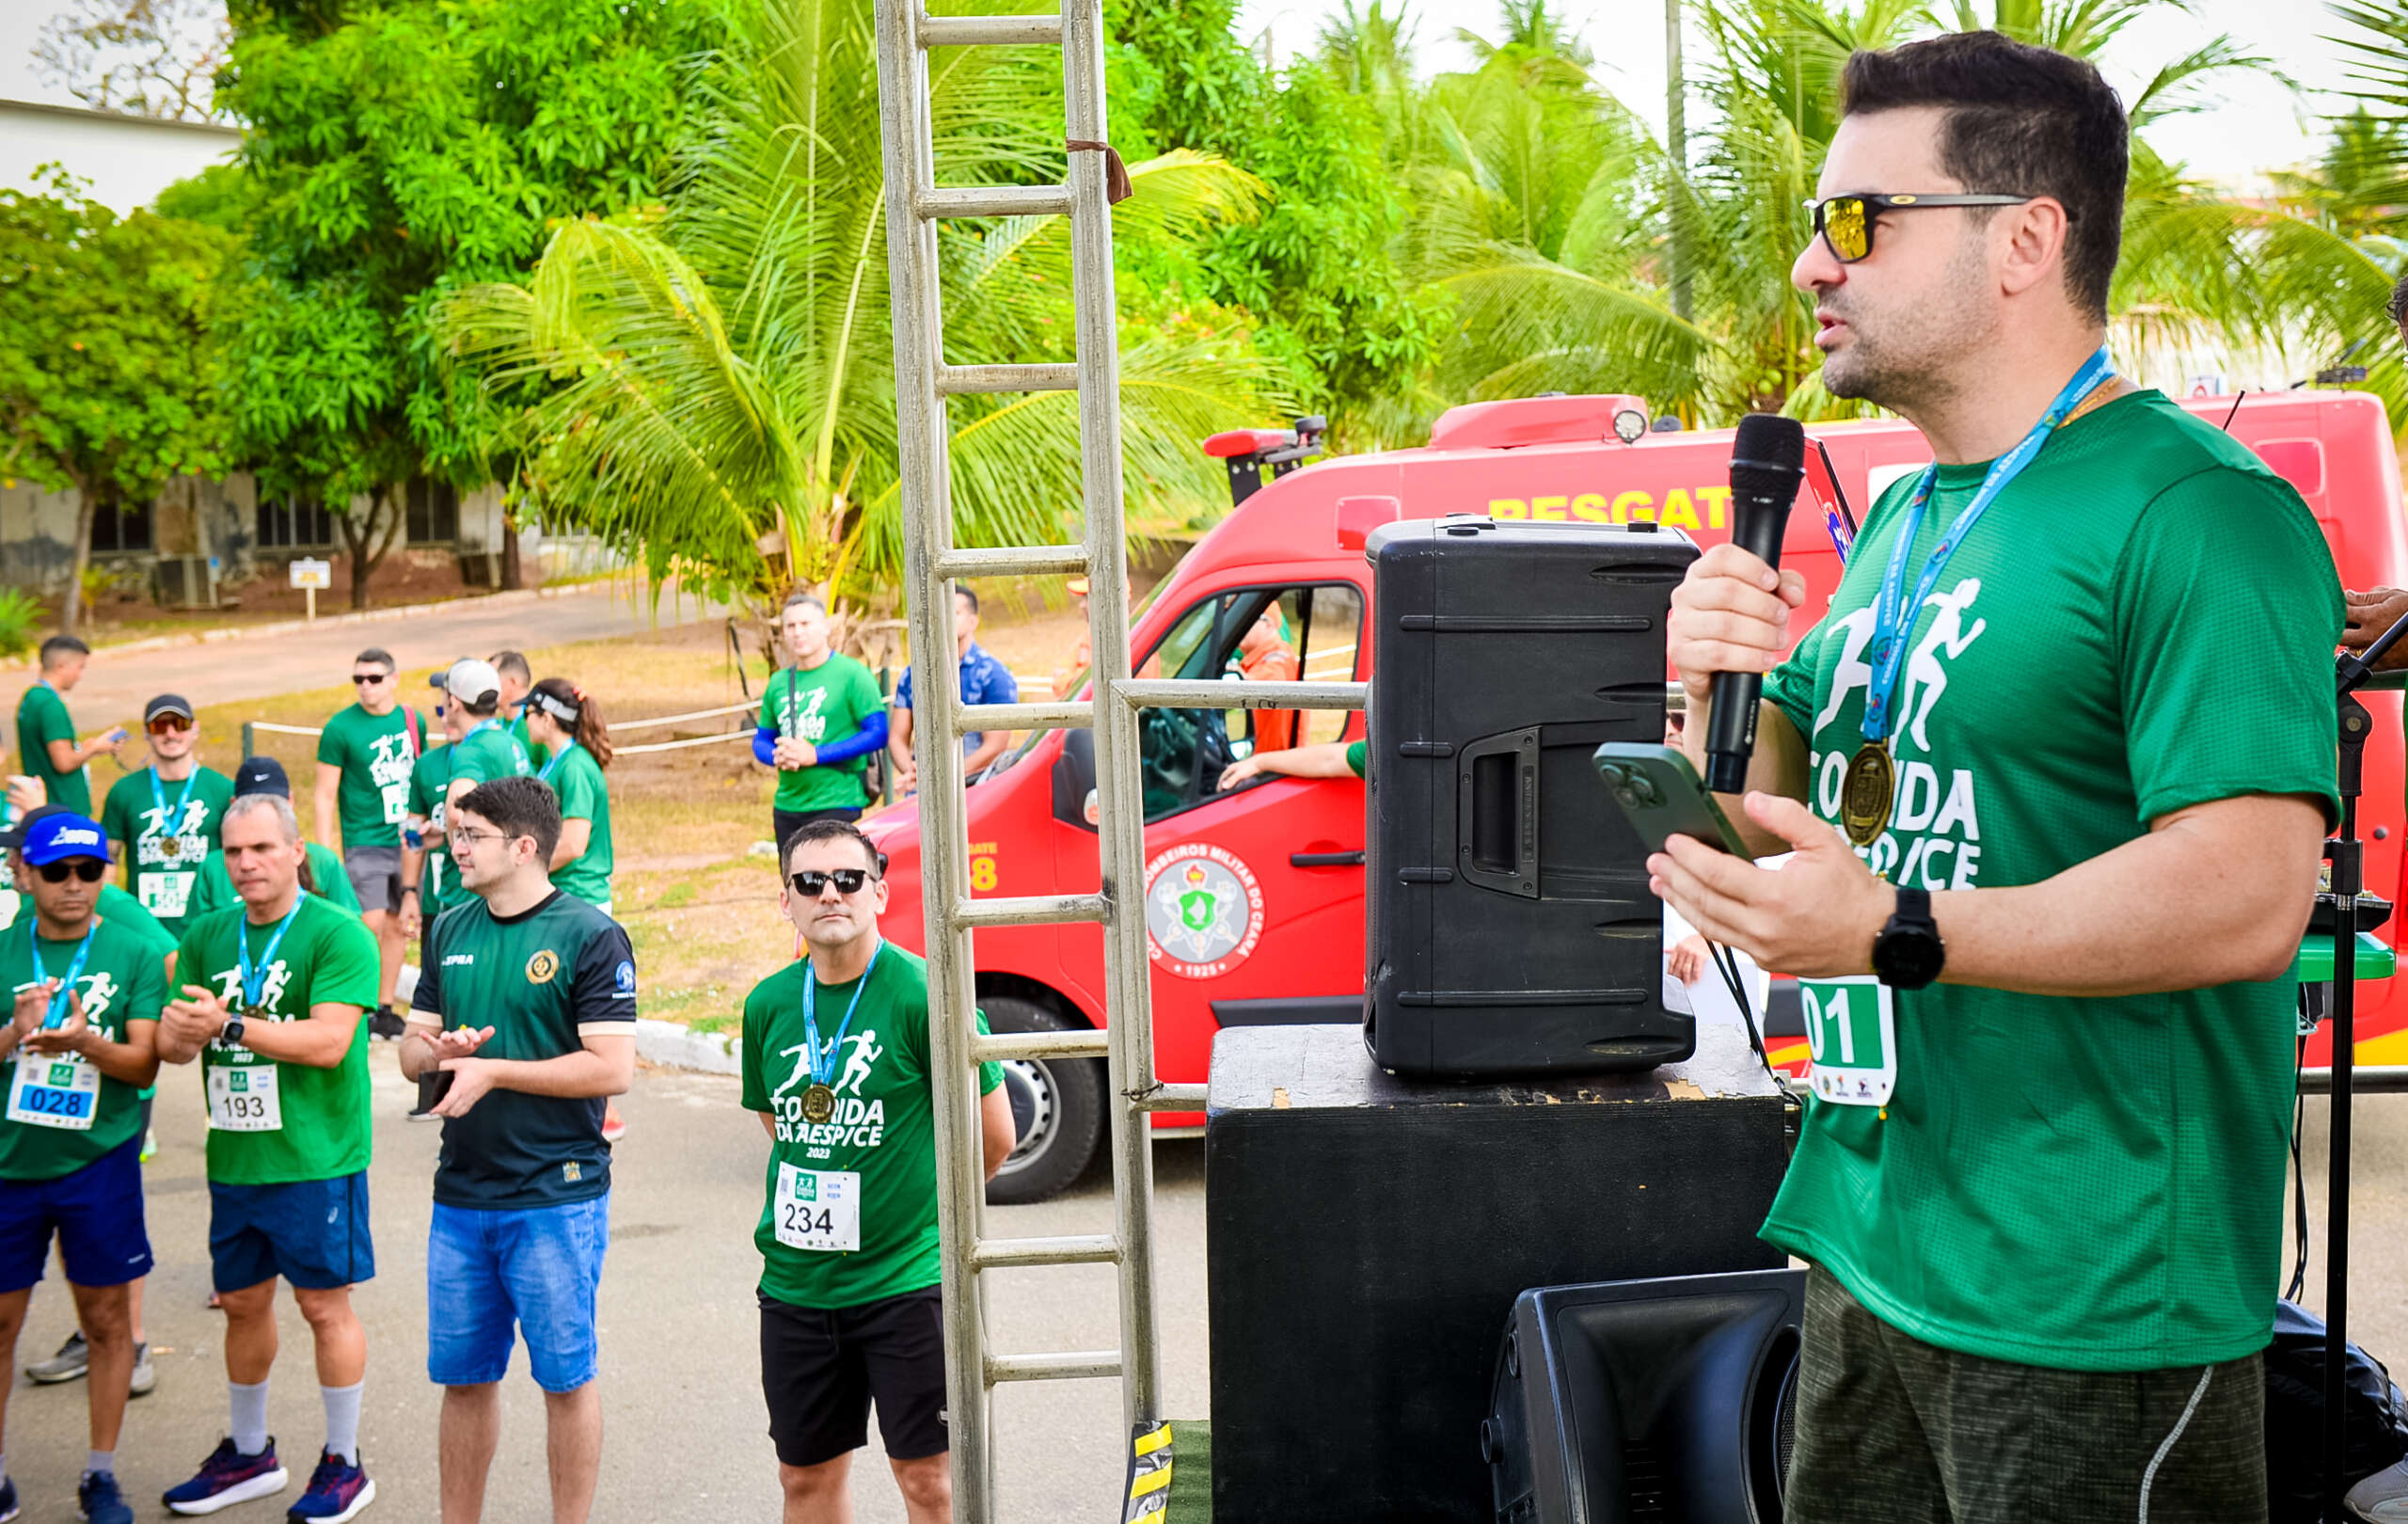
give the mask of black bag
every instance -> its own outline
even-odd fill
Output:
[[[2326,1326],[2319,1317],[2288,1301],[2278,1301],[2273,1339],[2265,1353],[2266,1436],[2271,1524],[2321,1524],[2326,1431],[2325,1383]],[[2408,1457],[2408,1399],[2381,1364],[2353,1342],[2346,1346],[2347,1450],[2344,1469],[2351,1485]]]

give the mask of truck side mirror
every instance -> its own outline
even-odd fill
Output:
[[[1098,784],[1092,731],[1083,728],[1066,729],[1062,748],[1052,772],[1052,812],[1054,818],[1086,832],[1095,833],[1098,828],[1088,810]]]

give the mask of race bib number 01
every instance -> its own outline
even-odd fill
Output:
[[[261,1132],[281,1130],[280,1098],[277,1069],[272,1062],[212,1066],[206,1074],[210,1128],[232,1132]]]
[[[858,1251],[860,1247],[860,1176],[853,1172],[814,1171],[781,1163],[773,1214],[776,1235],[781,1245],[797,1249],[826,1251]]]
[[[80,1131],[89,1130],[95,1122],[102,1075],[94,1066],[78,1056],[51,1056],[21,1054],[8,1097],[6,1116],[9,1121],[55,1129]]]
[[[166,919],[179,918],[184,916],[198,874],[191,871],[164,871],[155,869],[142,872],[137,884],[138,902],[155,916]]]
[[[1799,981],[1802,1013],[1813,1061],[1811,1081],[1814,1095],[1823,1100],[1843,1104],[1879,1106],[1888,1104],[1895,1090],[1897,1073],[1893,990],[1870,975],[1846,978]]]

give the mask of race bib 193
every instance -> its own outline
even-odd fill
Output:
[[[830,1251],[858,1251],[860,1245],[860,1177],[857,1173],[806,1170],[789,1164],[781,1164],[772,1212],[776,1237],[783,1246],[798,1249]]]
[[[64,1130],[90,1130],[96,1119],[102,1075],[95,1067],[79,1056],[20,1054],[8,1096],[6,1117],[9,1121]]]
[[[268,1061],[241,1065],[213,1065],[207,1072],[208,1121],[213,1130],[235,1132],[280,1131],[281,1121],[277,1067]]]
[[[1812,1092],[1819,1099],[1844,1104],[1881,1106],[1890,1103],[1896,1086],[1897,1067],[1893,991],[1871,975],[1845,978],[1798,981],[1804,1024],[1813,1061],[1811,1076]]]

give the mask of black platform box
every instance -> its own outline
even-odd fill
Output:
[[[1566,1283],[1781,1267],[1786,1257],[1755,1237],[1785,1167],[1783,1103],[1734,1027],[1701,1025],[1695,1056],[1650,1072],[1529,1083],[1448,1084],[1402,1080],[1377,1068],[1354,1026],[1245,1027],[1220,1032],[1213,1047],[1206,1147],[1215,1524],[1440,1520],[1490,1524],[1490,1477],[1477,1437],[1487,1410],[1497,1335],[1524,1289]]]

